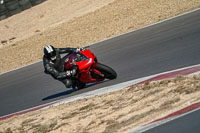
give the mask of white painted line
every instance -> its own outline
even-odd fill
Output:
[[[39,108],[44,107],[41,109],[46,109],[50,107],[59,105],[64,103],[68,103],[79,99],[82,99],[91,97],[104,94],[111,92],[112,92],[123,89],[132,85],[145,81],[154,77],[168,73],[169,73],[186,69],[194,67],[200,66],[200,64],[196,65],[195,65],[187,67],[174,70],[161,73],[145,77],[128,81],[114,85],[106,87],[91,91],[87,92],[77,95],[62,99],[58,100],[48,103],[41,105],[28,109],[24,110],[14,113],[3,116],[0,117],[1,118],[8,116],[25,112],[33,110]]]
[[[62,99],[50,102],[50,103],[43,104],[38,106],[27,109],[13,113],[3,116],[0,117],[0,119],[4,117],[10,116],[12,115],[19,114],[24,112],[28,112],[35,109],[39,108],[40,109],[46,109],[50,107],[59,105],[64,103],[68,103],[79,99],[88,98],[94,96],[103,94],[122,89],[125,87],[130,86],[130,85],[138,83],[143,81],[144,80],[148,80],[146,79],[153,77],[151,76],[143,78],[142,78],[130,81],[129,81],[115,85],[102,88],[92,91],[84,93],[77,95]]]
[[[107,38],[103,40],[96,42],[90,45],[94,45],[98,43],[99,43],[112,39],[122,36],[127,34],[141,30],[155,25],[158,24],[171,20],[181,16],[183,16],[194,12],[200,10],[200,8],[198,8],[193,10],[177,15],[178,16],[174,16],[170,18],[162,20],[152,24],[147,25],[141,28],[132,30],[128,32],[120,34],[114,37]],[[34,64],[37,63],[41,62],[42,61],[38,61],[33,63],[17,68],[3,73],[0,73],[0,76],[6,73],[10,72],[23,68]]]
[[[189,115],[189,114],[194,112],[200,110],[200,108],[196,108],[198,109],[195,109],[191,111],[184,113],[183,114],[172,117],[170,117],[166,119],[159,121],[149,124],[148,123],[150,122],[146,123],[149,125],[144,124],[146,126],[143,126],[136,128],[130,130],[124,133],[141,133],[149,130],[153,128],[157,127],[166,123],[174,120],[184,116]]]
[[[104,94],[111,92],[117,91],[125,88],[134,84],[136,84],[140,82],[144,81],[154,76],[149,76],[147,77],[146,77],[134,80],[129,81],[114,85],[102,88],[95,90],[80,94],[66,98],[63,99],[58,101],[54,104],[50,106],[46,107],[45,108],[45,109],[50,107],[52,106],[56,106],[62,104],[71,102],[77,100],[91,97]]]
[[[196,65],[195,65],[187,67],[174,70],[161,73],[145,77],[141,78],[128,81],[114,85],[106,87],[91,91],[77,95],[63,99],[56,102],[55,104],[51,105],[52,106],[56,106],[60,104],[71,102],[79,99],[82,99],[91,97],[104,94],[111,92],[117,91],[136,84],[147,80],[157,76],[169,73],[172,73],[173,72],[182,70],[195,67],[200,66],[200,64]],[[46,108],[48,108],[47,106]]]

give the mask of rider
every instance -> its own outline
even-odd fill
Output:
[[[44,64],[45,73],[50,74],[56,79],[57,79],[64,83],[67,88],[73,87],[72,86],[72,77],[76,76],[77,73],[79,69],[77,68],[79,67],[75,65],[74,64],[73,69],[64,71],[64,57],[62,58],[61,59],[61,55],[66,54],[66,56],[75,51],[79,50],[81,49],[75,48],[56,48],[51,45],[48,45],[44,47],[43,66]]]

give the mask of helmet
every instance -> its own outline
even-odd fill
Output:
[[[56,52],[55,48],[51,45],[48,45],[44,47],[44,56],[48,59],[54,61],[56,58]]]

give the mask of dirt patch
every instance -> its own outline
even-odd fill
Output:
[[[156,81],[148,83],[141,85],[136,85],[117,91],[97,96],[91,98],[87,98],[64,104],[58,106],[32,112],[4,120],[0,121],[0,132],[31,132],[43,133],[47,132],[58,133],[62,132],[79,133],[91,132],[102,133],[109,133],[113,132],[120,133],[132,128],[145,124],[156,119],[164,116],[172,112],[187,106],[191,104],[200,100],[200,75],[187,76],[189,77],[177,76],[176,78],[160,81]]]
[[[0,32],[5,34],[0,34],[1,43],[0,54],[0,73],[41,60],[42,56],[43,46],[47,44],[53,44],[58,47],[73,47],[89,45],[92,43],[130,31],[144,26],[182,13],[200,7],[200,0],[147,0],[143,1],[135,0],[85,0],[81,1],[77,0],[49,0],[30,9],[0,22]]]
[[[75,0],[49,0],[41,4],[14,16],[8,19],[6,19],[2,21],[0,21],[0,32],[5,34],[0,34],[0,41],[5,41],[6,39],[8,44],[25,39],[35,34],[40,33],[47,29],[51,28],[55,28],[58,24],[64,23],[76,17],[78,17],[88,13],[96,10],[114,1],[115,0],[100,0],[102,1],[94,0],[81,0],[83,1]],[[0,45],[1,47],[7,45],[2,43]],[[9,40],[14,37],[16,39],[12,41]]]
[[[41,60],[43,46],[47,44],[53,44],[58,47],[73,47],[89,45],[92,43],[130,31],[144,26],[182,13],[200,7],[200,0],[147,0],[143,1],[137,0],[81,0],[49,0],[41,4],[30,9],[0,22],[0,32],[5,34],[0,34],[0,41],[1,45],[0,52],[0,73]],[[178,109],[186,106],[196,101],[200,100],[199,89],[200,91],[200,75],[191,77],[182,77],[180,76],[173,80],[168,80],[157,82],[147,83],[143,85],[129,87],[120,91],[80,100],[48,109],[35,111],[24,115],[14,117],[6,120],[0,121],[0,132],[65,132],[73,133],[78,132],[122,132],[126,130],[140,125],[169,113]]]

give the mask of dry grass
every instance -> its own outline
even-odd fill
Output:
[[[0,122],[0,133],[22,132],[61,132],[65,133],[68,132],[72,133],[81,132],[122,132],[126,130],[143,124],[157,118],[189,105],[192,103],[200,100],[200,81],[200,75],[194,75],[196,76],[188,77],[178,76],[174,79],[170,79],[157,82],[146,83],[143,85],[132,86],[119,91],[90,98],[79,100],[47,109],[32,112],[4,120]],[[143,1],[135,0],[115,0],[109,3],[109,0],[101,6],[94,8],[83,14],[77,14],[66,21],[56,23],[45,29],[34,29],[34,34],[25,38],[20,39],[8,33],[7,38],[2,40],[5,45],[7,45],[0,48],[0,73],[37,61],[41,60],[42,54],[42,49],[45,44],[55,44],[55,46],[60,47],[73,46],[73,47],[86,45],[136,29],[144,26],[182,13],[200,7],[200,0],[147,0]],[[17,22],[28,14],[30,11],[24,12],[25,16],[21,15],[14,16],[8,19],[7,23],[13,22]],[[42,20],[46,17],[44,14],[40,14],[38,19]],[[3,24],[6,29],[10,28],[9,24]],[[44,10],[41,3],[38,9]],[[50,4],[54,0],[50,0],[45,4]],[[60,10],[57,13],[58,16],[63,12]],[[14,28],[15,32],[20,31],[16,28]],[[41,23],[46,23],[46,21],[41,21]],[[28,23],[27,20],[23,24]],[[6,43],[11,43],[8,46]],[[57,6],[59,10],[59,3]]]
[[[60,105],[55,107],[51,107],[48,109],[31,112],[24,115],[18,116],[4,120],[0,122],[0,126],[1,132],[13,132],[17,131],[22,132],[51,132],[55,133],[60,132],[82,132],[80,133],[89,132],[95,132],[99,133],[104,132],[122,132],[134,127],[141,125],[168,114],[172,112],[182,108],[200,100],[200,75],[195,75],[186,77],[182,76],[177,76],[176,78],[159,81],[149,82],[142,85],[134,85],[124,89],[106,94],[101,95],[90,98],[81,99],[76,101]]]

